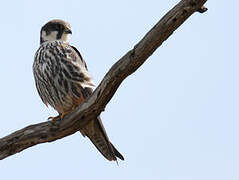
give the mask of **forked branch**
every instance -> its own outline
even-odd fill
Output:
[[[111,99],[122,82],[125,78],[137,70],[146,60],[169,36],[191,15],[195,12],[204,12],[207,10],[203,5],[208,0],[181,0],[178,4],[165,15],[144,37],[139,43],[135,45],[133,49],[128,52],[117,62],[110,69],[94,92],[92,96],[88,98],[85,102],[75,109],[73,112],[66,116],[62,120],[50,121],[28,126],[9,135],[0,139],[0,160],[22,151],[23,150],[32,146],[42,143],[54,141],[56,140],[72,134],[76,132],[101,113],[107,104]]]

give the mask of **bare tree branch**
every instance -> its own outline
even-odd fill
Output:
[[[208,10],[202,5],[208,0],[182,0],[161,19],[144,37],[139,43],[134,46],[134,48],[124,55],[119,61],[115,63],[105,76],[101,83],[96,89],[91,97],[90,97],[82,104],[73,111],[73,112],[66,116],[61,120],[50,121],[28,126],[9,135],[0,139],[0,159],[3,159],[16,153],[20,152],[25,149],[38,144],[47,142],[51,142],[72,134],[76,132],[101,113],[107,104],[111,99],[122,82],[125,78],[137,70],[156,49],[193,13],[198,11],[202,13]]]

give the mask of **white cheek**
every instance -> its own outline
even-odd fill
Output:
[[[68,42],[70,38],[70,34],[63,33],[61,40],[66,41],[64,42]]]
[[[57,36],[58,32],[57,31],[53,31],[49,34],[47,36],[45,31],[42,32],[42,37],[44,41],[53,41],[57,39]]]

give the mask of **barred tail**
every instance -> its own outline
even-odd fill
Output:
[[[80,130],[83,135],[83,136],[87,136],[95,146],[101,153],[104,157],[110,161],[116,161],[117,159],[118,158],[122,160],[124,160],[124,158],[116,148],[110,142],[103,125],[99,116],[97,119],[92,121],[85,127],[81,130]]]

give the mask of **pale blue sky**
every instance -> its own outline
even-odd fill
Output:
[[[205,5],[210,9],[204,14],[196,13],[185,22],[148,60],[138,71],[124,81],[102,115],[103,122],[110,138],[113,143],[125,157],[125,161],[119,161],[119,166],[104,159],[88,139],[84,138],[78,133],[55,142],[35,146],[4,160],[0,161],[0,178],[10,180],[17,179],[21,180],[64,179],[76,180],[83,179],[91,180],[98,179],[108,179],[121,180],[126,179],[149,180],[222,180],[226,179],[239,180],[239,120],[239,93],[238,79],[239,75],[238,40],[239,29],[237,8],[239,4],[236,0],[233,5],[223,1],[210,1]],[[113,64],[139,41],[150,28],[172,7],[179,1],[173,0],[162,1],[154,0],[141,1],[133,0],[110,1],[105,0],[99,1],[48,0],[34,1],[29,0],[17,1],[10,0],[1,2],[1,26],[0,31],[2,43],[0,44],[1,54],[0,78],[1,86],[0,96],[1,102],[1,115],[0,138],[12,132],[31,124],[46,121],[47,117],[56,114],[54,110],[45,107],[39,97],[35,88],[32,71],[33,56],[39,45],[39,32],[42,25],[53,18],[62,18],[71,24],[73,32],[71,43],[80,50],[97,85],[104,75]]]

